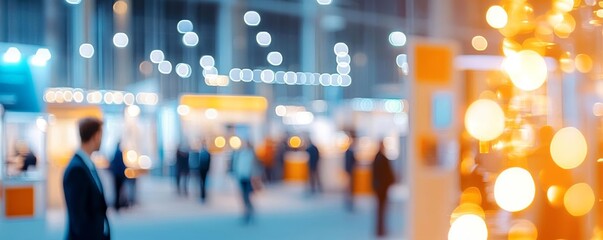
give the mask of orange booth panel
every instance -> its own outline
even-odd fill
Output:
[[[309,172],[307,161],[307,155],[303,154],[291,153],[286,155],[284,167],[284,180],[290,182],[303,182],[307,181],[308,177],[308,170]]]
[[[354,170],[354,184],[353,189],[354,195],[369,195],[373,193],[372,186],[372,176],[371,169],[369,168],[363,168],[359,167]]]
[[[34,195],[34,186],[20,186],[18,187],[6,187],[4,196],[5,198],[5,217],[34,217],[34,204],[35,200]]]

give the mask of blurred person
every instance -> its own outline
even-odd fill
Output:
[[[390,160],[385,156],[385,147],[382,140],[379,145],[380,147],[378,152],[375,157],[373,164],[372,173],[372,186],[375,193],[377,202],[376,215],[376,235],[379,237],[383,237],[386,235],[385,226],[385,217],[388,194],[389,187],[395,182],[394,174],[390,164]]]
[[[320,154],[318,148],[312,141],[309,137],[308,139],[308,146],[306,150],[308,154],[309,176],[309,183],[310,193],[313,194],[322,191],[321,186],[319,175],[319,166]]]
[[[199,167],[200,189],[200,198],[202,202],[203,202],[207,201],[206,200],[207,176],[210,169],[211,163],[211,154],[209,151],[206,143],[202,143],[201,148],[199,154]]]
[[[102,239],[110,239],[110,231],[108,219],[106,214],[107,206],[101,181],[98,175],[94,164],[90,157],[92,153],[100,149],[102,136],[102,121],[96,118],[85,118],[79,121],[79,134],[81,142],[81,147],[75,154],[70,161],[64,173],[63,181],[64,195],[67,208],[68,223],[68,227],[66,239],[74,240],[81,239],[85,240]]]
[[[265,138],[263,145],[261,147],[259,153],[260,151],[259,157],[262,163],[264,170],[264,178],[266,182],[271,182],[274,180],[273,177],[273,173],[274,169],[273,169],[275,157],[275,149],[273,141],[269,138]]]
[[[30,149],[30,147],[24,142],[22,142],[17,144],[17,158],[21,159],[19,160],[21,164],[20,166],[20,170],[21,172],[25,172],[37,165],[37,159],[35,155]]]
[[[183,144],[180,144],[177,150],[176,155],[176,183],[177,191],[178,195],[188,195],[188,178],[190,169],[189,162],[189,151],[185,148]]]
[[[253,205],[251,201],[251,195],[253,191],[253,187],[252,182],[254,177],[256,158],[254,151],[250,143],[244,140],[240,149],[236,151],[235,157],[233,159],[233,172],[239,181],[242,199],[245,208],[244,213],[243,222],[248,225],[251,221],[254,213],[254,209]]]
[[[123,207],[127,206],[124,201],[122,193],[124,189],[124,184],[127,179],[125,173],[126,169],[126,165],[125,165],[123,156],[123,152],[121,148],[121,142],[118,142],[116,148],[113,159],[110,164],[109,168],[114,178],[114,197],[115,195],[114,203],[114,207],[117,212]]]
[[[346,172],[348,176],[348,188],[346,194],[346,206],[349,211],[354,211],[354,186],[355,182],[354,175],[354,171],[356,166],[355,149],[354,144],[355,140],[353,136],[350,140],[348,147],[345,152],[345,158],[344,167]]]

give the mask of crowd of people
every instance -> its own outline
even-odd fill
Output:
[[[92,153],[99,150],[102,137],[102,121],[94,118],[84,118],[79,123],[81,147],[72,158],[64,173],[63,184],[68,216],[68,239],[110,239],[110,227],[106,212],[108,207],[103,187],[94,164],[90,158]],[[305,151],[307,156],[308,181],[307,188],[310,195],[320,194],[323,190],[319,172],[322,157],[320,148],[307,138],[305,145],[292,149],[286,139],[277,144],[268,140],[259,147],[255,148],[249,140],[243,139],[239,147],[231,150],[228,171],[237,184],[240,191],[241,203],[244,209],[242,219],[245,224],[252,222],[254,217],[253,193],[263,184],[271,184],[282,180],[286,151]],[[196,175],[199,182],[199,201],[205,203],[208,198],[208,177],[212,164],[212,152],[206,142],[200,140],[194,148],[188,147],[181,143],[175,154],[175,179],[177,195],[188,196],[188,182],[192,175]],[[385,217],[389,187],[396,182],[396,178],[389,160],[384,152],[385,148],[382,142],[372,164],[372,186],[376,201],[376,236],[385,236]],[[121,144],[118,144],[109,168],[113,175],[115,191],[113,205],[116,211],[131,204],[122,192],[127,179],[124,173],[126,168]],[[349,180],[345,191],[344,206],[348,211],[353,212],[355,208],[354,199],[355,172],[357,161],[355,143],[356,136],[350,132],[351,140],[344,154],[343,168],[348,175]],[[195,163],[195,167],[191,167],[191,162]]]

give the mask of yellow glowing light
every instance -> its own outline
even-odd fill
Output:
[[[574,0],[555,0],[554,3],[554,8],[560,11],[565,12],[569,12],[573,9],[574,5]]]
[[[126,156],[127,164],[125,165],[131,166],[135,164],[138,158],[138,156],[137,152],[133,150],[129,150],[128,152],[127,150]]]
[[[554,31],[557,36],[561,38],[568,38],[570,34],[574,31],[576,26],[576,22],[572,15],[568,14],[562,14],[563,18],[561,22],[559,24],[552,26],[554,27]]]
[[[552,206],[558,207],[562,205],[563,203],[563,197],[565,190],[565,189],[557,185],[552,185],[554,186],[549,187],[547,191],[547,198],[549,202]]]
[[[564,169],[572,169],[578,166],[585,160],[587,152],[587,144],[585,138],[581,132],[577,129],[572,127],[567,127],[559,130],[554,136],[550,146],[550,152],[553,159],[556,164],[560,167]]]
[[[114,2],[113,8],[114,12],[119,15],[123,15],[127,13],[128,6],[127,3],[122,0],[121,0]]]
[[[482,36],[479,36],[479,35],[472,38],[472,47],[478,51],[483,51],[488,47],[488,43],[487,39]]]
[[[560,62],[560,67],[563,72],[568,73],[573,73],[575,70],[574,60],[571,57],[569,52],[564,52],[566,53],[561,54],[559,62]]]
[[[515,54],[519,51],[521,50],[522,46],[518,43],[511,39],[507,38],[506,37],[503,41],[502,47],[503,53],[506,56],[510,56]]]
[[[480,217],[485,220],[485,213],[483,209],[478,205],[473,203],[462,203],[456,208],[455,208],[451,214],[451,218],[450,223],[453,224],[456,220],[462,216],[469,214],[472,214]]]
[[[504,67],[514,85],[518,88],[525,91],[532,91],[541,87],[544,83],[547,77],[547,66],[543,57],[535,51],[529,50],[523,50],[515,54],[507,57],[504,62]]]
[[[538,232],[536,227],[533,223],[528,220],[519,220],[514,224],[513,224],[509,231],[508,236],[508,240],[536,240],[538,236]]]
[[[218,148],[222,148],[226,145],[226,141],[224,137],[220,136],[214,139],[214,145]]]
[[[302,141],[300,137],[298,136],[294,136],[290,138],[288,143],[291,148],[297,148],[301,147],[302,143]]]
[[[497,29],[503,28],[507,25],[508,21],[508,16],[506,12],[502,7],[497,5],[492,5],[488,10],[486,15],[486,19],[489,25],[494,28]]]
[[[565,194],[564,199],[564,205],[569,214],[573,216],[582,216],[588,213],[592,208],[594,204],[595,200],[594,193],[592,189],[588,184],[584,183],[578,183],[569,188]]]
[[[564,18],[563,13],[559,12],[548,12],[547,15],[547,20],[550,26],[554,27],[558,25],[562,22]]]
[[[486,240],[488,237],[488,231],[487,226],[484,220],[478,216],[473,214],[468,214],[461,216],[453,222],[448,234],[448,240]]]
[[[505,116],[503,111],[497,103],[491,100],[481,99],[472,103],[467,110],[465,117],[465,127],[471,136],[481,141],[490,141],[499,137],[503,132],[505,125]]]
[[[496,203],[503,209],[510,212],[518,212],[528,207],[533,201],[535,194],[535,186],[533,178],[527,170],[517,167],[513,167],[505,170],[497,177],[494,187],[494,195]]]
[[[125,176],[130,179],[135,178],[136,176],[136,175],[135,171],[131,168],[126,168],[126,170],[124,172]]]
[[[589,55],[583,54],[578,54],[575,59],[576,68],[579,72],[583,73],[587,73],[591,71],[593,66],[593,61]]]
[[[229,139],[229,144],[231,148],[237,150],[235,149],[240,149],[242,142],[240,138],[236,136],[234,136]]]
[[[462,192],[461,197],[461,203],[471,203],[479,205],[481,205],[482,201],[482,198],[480,190],[476,187],[469,187]]]
[[[600,9],[595,12],[595,13],[597,17],[602,18],[603,18],[603,9]]]

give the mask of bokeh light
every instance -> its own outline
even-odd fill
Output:
[[[179,33],[184,34],[188,32],[194,31],[193,30],[193,24],[190,20],[182,19],[184,20],[180,20],[177,24],[177,29]]]
[[[389,41],[391,45],[397,47],[401,47],[405,45],[407,40],[407,39],[406,35],[403,32],[397,31],[390,33],[389,37]]]
[[[189,114],[190,112],[190,107],[186,105],[179,105],[177,108],[177,113],[181,116],[185,116]]]
[[[584,136],[578,129],[571,127],[567,127],[559,130],[554,136],[550,146],[550,152],[553,159],[556,164],[560,167],[564,169],[572,169],[578,166],[585,160],[587,153],[587,144]]]
[[[576,68],[579,72],[583,73],[587,73],[591,71],[593,66],[593,62],[592,58],[588,55],[584,54],[578,54],[577,56],[576,54],[575,62]]]
[[[266,47],[270,45],[272,40],[271,36],[268,32],[262,31],[263,32],[259,32],[256,36],[256,40],[259,45],[263,47]]]
[[[129,42],[129,38],[128,38],[127,34],[126,34],[122,32],[118,32],[120,33],[116,33],[113,37],[113,43],[116,47],[121,48],[123,48],[127,46]]]
[[[257,26],[260,24],[261,20],[260,14],[255,11],[249,11],[244,14],[244,22],[249,26]]]
[[[152,50],[150,54],[150,58],[151,62],[157,64],[165,60],[165,57],[163,51],[159,50]]]
[[[472,214],[467,214],[462,216],[461,216],[453,222],[448,234],[448,240],[486,240],[488,237],[488,231],[487,226],[484,220],[480,217],[476,215]]]
[[[496,203],[503,209],[510,212],[515,212],[520,211],[528,207],[533,201],[535,194],[535,186],[533,178],[527,170],[517,167],[513,167],[505,170],[497,177],[494,187],[494,195]]]
[[[200,66],[205,69],[211,68],[215,66],[215,60],[212,56],[208,55],[205,55],[201,57],[199,61]]]
[[[497,5],[493,5],[487,10],[486,19],[488,24],[492,27],[496,29],[504,28],[507,24],[508,20],[508,16],[506,12],[502,7]]]
[[[278,66],[282,64],[283,58],[282,54],[280,52],[274,51],[269,53],[268,53],[267,57],[267,61],[272,65],[274,66]]]
[[[127,115],[130,117],[136,117],[140,115],[141,109],[136,105],[131,105],[126,108]]]
[[[565,192],[565,190],[563,187],[556,185],[551,185],[547,190],[547,199],[550,204],[555,207],[559,207],[563,205],[563,200]]]
[[[490,141],[499,137],[503,132],[505,125],[505,116],[503,111],[497,103],[491,100],[484,99],[480,99],[470,105],[465,115],[465,126],[470,135],[481,141]]]
[[[292,148],[296,149],[301,147],[302,143],[302,139],[298,136],[293,136],[289,139],[288,144],[288,145]]]
[[[533,223],[528,220],[517,220],[511,227],[508,234],[508,240],[537,240],[538,238],[538,232],[536,227]]]
[[[472,39],[472,45],[475,50],[479,51],[483,51],[487,49],[488,45],[488,41],[482,36],[481,36],[477,35],[479,36],[474,36]]]
[[[338,56],[344,56],[349,54],[349,49],[346,43],[339,42],[334,45],[334,53]]]
[[[509,75],[513,84],[518,88],[525,91],[532,91],[541,87],[546,80],[548,71],[546,63],[543,57],[536,52],[531,50],[523,50],[515,54],[511,55],[506,58],[503,64],[506,71]]]
[[[219,113],[218,112],[217,110],[213,108],[210,108],[205,110],[204,114],[206,118],[212,120],[217,118]]]
[[[114,3],[113,8],[114,12],[119,15],[124,15],[127,13],[128,7],[127,3],[126,2],[122,0],[119,0]]]
[[[226,144],[226,139],[224,137],[220,136],[219,136],[214,139],[214,145],[218,148],[223,148]]]
[[[163,61],[158,64],[158,71],[163,74],[170,74],[172,70],[172,66],[171,62],[167,61]]]
[[[198,35],[194,32],[188,32],[184,34],[182,38],[182,41],[185,46],[192,47],[197,45],[199,41],[199,39]]]
[[[234,149],[236,150],[241,148],[242,142],[240,138],[236,136],[232,136],[229,140],[229,144],[230,148]]]
[[[175,70],[178,76],[179,76],[182,78],[188,78],[191,76],[192,72],[191,66],[185,63],[178,63],[176,66]]]
[[[579,183],[570,187],[566,192],[564,198],[564,205],[568,213],[575,217],[586,215],[592,208],[595,202],[595,197],[594,193],[592,189],[588,184],[584,183]]]
[[[80,56],[82,56],[84,58],[92,58],[94,54],[94,48],[91,44],[87,43],[85,43],[80,45],[79,50]]]

